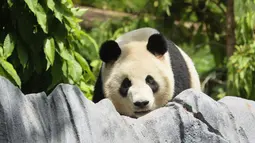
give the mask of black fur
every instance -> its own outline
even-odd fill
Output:
[[[104,42],[101,47],[100,49],[100,53],[99,53],[101,60],[105,62],[106,63],[117,60],[121,53],[121,50],[119,46],[115,41],[111,40]]]
[[[103,84],[101,78],[101,70],[103,69],[100,69],[99,75],[96,82],[94,89],[94,93],[92,101],[95,103],[96,103],[105,98],[103,90]]]
[[[101,60],[106,63],[113,61],[116,61],[120,55],[121,54],[121,50],[119,46],[115,41],[111,40],[104,42],[101,47],[99,53]],[[94,91],[94,93],[92,101],[95,103],[96,103],[105,98],[105,96],[103,90],[103,85],[101,77],[102,76],[101,73],[102,69],[101,68],[97,79],[97,80],[95,84]]]
[[[172,41],[166,39],[163,35],[159,34],[153,34],[149,39],[148,41],[147,48],[151,53],[157,56],[158,55],[163,55],[167,51],[169,52],[172,69],[174,76],[175,81],[174,92],[174,97],[184,90],[190,88],[190,77],[188,68],[184,59],[179,50],[174,44]]]
[[[162,35],[158,34],[154,34],[150,36],[148,42],[147,47],[148,51],[149,51],[156,56],[159,55],[164,55],[167,51],[167,46],[168,48],[167,41]]]
[[[176,47],[172,41],[168,40],[167,39],[168,50],[170,57],[170,58],[172,69],[174,76],[175,84],[174,89],[174,93],[173,97],[174,97],[184,90],[190,88],[190,76],[188,68],[186,63],[178,48]]]
[[[158,91],[159,87],[158,83],[157,83],[151,75],[148,75],[145,80],[146,84],[148,84],[151,89],[152,89],[153,93],[156,93]]]
[[[129,88],[133,85],[132,84],[131,81],[127,78],[126,78],[122,81],[121,85],[119,89],[119,93],[120,93],[122,97],[126,97],[128,93]]]

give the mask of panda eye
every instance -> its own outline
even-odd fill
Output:
[[[122,82],[120,87],[119,90],[120,94],[124,97],[126,97],[129,89],[130,88],[132,84],[130,80],[127,78],[125,78]]]
[[[159,87],[158,83],[157,83],[151,75],[148,75],[145,80],[147,82],[145,83],[149,85],[153,92],[154,93],[158,91]]]

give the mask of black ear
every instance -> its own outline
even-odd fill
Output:
[[[115,41],[111,40],[104,42],[101,47],[100,50],[99,54],[102,61],[106,63],[112,61],[116,61],[120,55],[121,54],[121,50],[119,46]]]
[[[160,55],[160,56],[166,53],[167,51],[167,40],[160,34],[154,34],[150,36],[148,42],[147,47],[148,51],[149,51],[156,56],[156,55]]]

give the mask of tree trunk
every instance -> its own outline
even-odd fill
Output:
[[[227,3],[227,8],[226,19],[227,17],[226,26],[227,26],[226,31],[227,35],[226,40],[226,53],[228,58],[232,55],[233,55],[235,43],[236,42],[235,35],[235,27],[234,10],[234,0],[228,0]]]
[[[234,0],[227,0],[227,7],[226,20],[227,18],[226,23],[226,35],[227,33],[226,42],[226,50],[227,58],[231,57],[233,55],[235,43],[236,42],[235,35],[235,27],[234,10]],[[226,94],[228,95],[232,95],[232,90],[231,90],[229,81],[227,79],[227,87]]]

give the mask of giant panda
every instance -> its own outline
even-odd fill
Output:
[[[201,90],[199,76],[190,57],[171,41],[167,39],[159,32],[156,29],[145,27],[124,34],[115,40],[109,40],[104,42],[101,46],[99,53],[102,63],[99,75],[95,84],[94,95],[92,100],[96,103],[105,98],[110,99],[118,112],[123,115],[135,118],[138,118],[154,110],[167,104],[174,97],[186,89],[193,88],[197,90]]]

